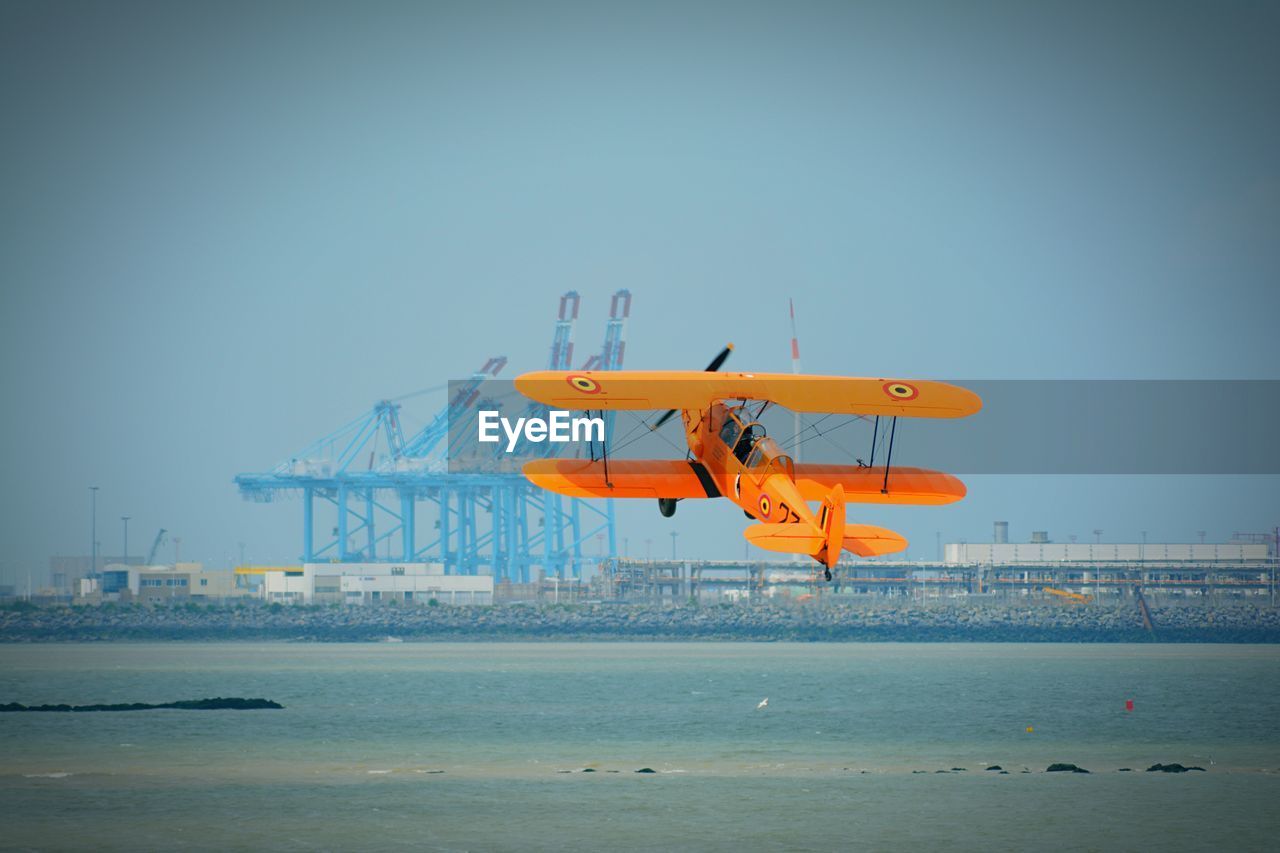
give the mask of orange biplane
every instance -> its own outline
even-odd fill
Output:
[[[656,498],[663,516],[673,516],[678,500],[726,496],[759,522],[743,531],[748,542],[766,550],[810,555],[823,566],[828,581],[843,549],[865,558],[904,551],[908,543],[902,535],[880,527],[846,523],[846,503],[937,505],[958,501],[967,493],[962,481],[948,474],[914,468],[890,468],[896,417],[957,418],[980,410],[982,400],[970,390],[939,382],[783,374],[717,373],[733,348],[729,344],[704,371],[528,372],[514,382],[521,394],[553,408],[591,411],[668,410],[651,428],[655,430],[678,412],[682,415],[690,455],[684,460],[586,459],[539,459],[523,464],[525,477],[540,487],[571,497]],[[797,412],[872,416],[892,418],[888,458],[882,468],[871,465],[796,464],[766,432],[747,406],[749,400],[775,404]],[[821,502],[814,512],[809,501]]]

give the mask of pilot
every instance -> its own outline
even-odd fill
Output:
[[[761,436],[760,432],[755,425],[749,425],[744,430],[734,448],[734,456],[744,465],[752,448]]]

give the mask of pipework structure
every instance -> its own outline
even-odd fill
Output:
[[[267,472],[239,474],[234,480],[243,498],[260,503],[296,497],[302,500],[302,562],[441,562],[449,574],[492,574],[497,582],[528,583],[539,569],[548,577],[580,578],[584,566],[598,562],[599,556],[584,557],[583,544],[604,536],[610,558],[616,554],[616,529],[613,502],[564,498],[531,485],[520,472],[462,473],[448,470],[450,426],[474,418],[477,405],[484,397],[484,382],[496,378],[507,364],[506,356],[491,357],[465,381],[452,384],[449,401],[418,433],[406,438],[401,424],[399,400],[379,400],[370,411],[316,441]],[[602,348],[588,359],[583,369],[616,370],[622,366],[631,296],[626,289],[614,293]],[[580,295],[572,290],[561,297],[547,369],[572,370],[574,327],[579,314]],[[331,528],[318,522],[332,518]]]

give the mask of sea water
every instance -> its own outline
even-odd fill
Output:
[[[159,702],[217,696],[265,697],[285,704],[285,710],[0,714],[0,846],[12,848],[543,849],[1013,849],[1270,848],[1280,828],[1280,646],[1156,645],[613,643],[164,644],[0,645],[0,702],[69,703]],[[1175,762],[1207,768],[1186,774],[1145,773],[1150,764]],[[1073,762],[1092,773],[1044,773],[1055,762]]]

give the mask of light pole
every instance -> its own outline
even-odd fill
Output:
[[[645,540],[645,557],[646,561],[651,561],[652,557],[651,553],[652,539],[647,537]]]
[[[128,523],[131,517],[127,516],[122,516],[121,519],[123,523],[123,549],[124,553],[123,557],[123,561],[126,566],[129,564],[128,549]]]
[[[1104,530],[1099,529],[1095,529],[1092,531],[1095,536],[1095,543],[1100,545],[1100,538]]]
[[[91,564],[89,576],[96,579],[98,573],[97,560],[96,515],[96,497],[99,487],[95,486],[90,486],[91,496]]]
[[[676,541],[678,534],[675,530],[670,533],[672,540],[672,559],[673,561],[677,559]]]

